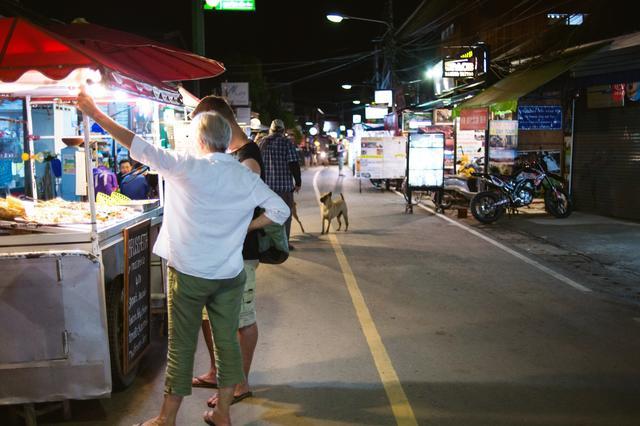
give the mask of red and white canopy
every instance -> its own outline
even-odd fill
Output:
[[[23,18],[0,18],[0,94],[49,98],[54,97],[64,98],[75,97],[80,85],[90,83],[99,83],[117,93],[135,97],[142,97],[170,104],[180,104],[180,95],[170,81],[213,77],[225,71],[221,63],[188,52],[159,45],[134,35],[87,24],[56,25],[53,31],[34,24]],[[100,40],[86,39],[91,31],[102,32]],[[67,32],[72,39],[62,34]]]

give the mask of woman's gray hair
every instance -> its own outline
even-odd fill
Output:
[[[227,120],[219,114],[214,112],[203,112],[196,115],[193,120],[196,138],[201,139],[211,152],[225,152],[229,145],[231,140],[232,134],[231,126]]]

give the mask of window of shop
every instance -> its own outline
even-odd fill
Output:
[[[22,158],[24,142],[24,99],[1,98],[0,101],[0,196],[4,196],[10,193],[23,193],[25,184],[25,168]]]
[[[571,14],[557,13],[550,13],[546,15],[550,24],[554,24],[561,21],[565,24],[563,25],[572,26],[576,26],[583,25],[586,14],[580,13]]]

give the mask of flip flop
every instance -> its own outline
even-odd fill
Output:
[[[231,403],[231,405],[233,405],[245,399],[253,396],[252,391],[248,391],[246,392],[234,397]],[[214,403],[207,402],[207,405],[211,408],[215,408],[216,404]]]
[[[192,380],[192,387],[203,388],[207,388],[216,389],[218,388],[217,383],[209,382],[202,379],[198,377],[193,377]]]

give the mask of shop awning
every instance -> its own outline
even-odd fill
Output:
[[[100,53],[114,62],[126,64],[131,69],[140,74],[157,81],[167,82],[202,79],[216,77],[225,71],[224,65],[217,61],[190,52],[130,33],[116,30],[89,23],[81,22],[69,24],[53,24],[47,27],[52,31],[78,43],[83,46]]]
[[[561,57],[550,62],[529,66],[522,70],[514,72],[469,100],[461,104],[458,108],[474,108],[489,107],[493,112],[504,111],[514,111],[517,107],[517,103],[519,98],[535,90],[571,69],[578,62],[594,52],[595,47],[580,50],[580,51],[562,55]]]
[[[95,83],[103,83],[107,88],[116,89],[136,97],[143,97],[166,103],[179,104],[180,96],[175,88],[141,74],[135,69],[124,63],[117,62],[102,54],[34,24],[23,18],[0,18],[0,79],[1,85],[0,92],[17,96],[30,95],[36,97],[64,97],[75,96],[78,87],[90,80]]]

